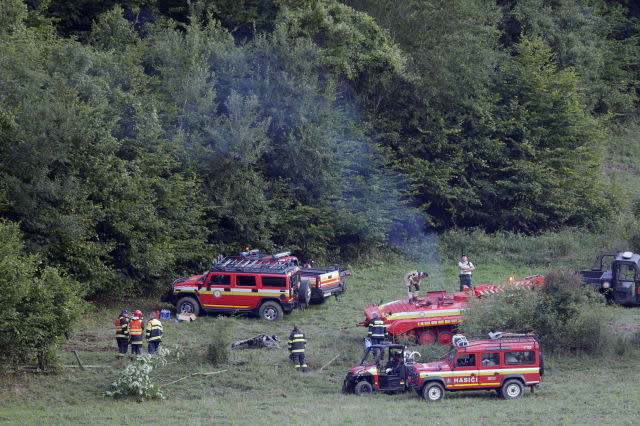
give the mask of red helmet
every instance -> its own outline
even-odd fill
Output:
[[[142,316],[142,312],[139,310],[135,310],[134,312],[134,316],[138,317],[139,318],[143,317]]]

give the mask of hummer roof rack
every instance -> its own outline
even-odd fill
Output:
[[[248,259],[243,256],[230,256],[224,257],[221,255],[212,260],[212,265],[209,271],[236,272],[269,273],[287,273],[295,270],[296,266],[291,264],[288,262],[270,262],[263,259]]]

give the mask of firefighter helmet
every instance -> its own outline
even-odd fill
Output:
[[[138,317],[139,318],[143,317],[142,316],[142,312],[139,310],[135,310],[134,312],[134,316]]]

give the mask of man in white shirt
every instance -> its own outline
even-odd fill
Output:
[[[475,269],[474,265],[468,261],[467,256],[463,253],[461,263],[460,261],[458,265],[460,272],[460,291],[464,291],[464,286],[468,286],[469,289],[473,288],[471,283],[472,279],[472,273]]]

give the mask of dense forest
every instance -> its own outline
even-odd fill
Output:
[[[352,258],[365,250],[419,234],[458,228],[480,228],[490,232],[505,230],[531,234],[570,227],[596,229],[615,214],[621,202],[605,176],[607,138],[637,121],[640,80],[640,7],[632,0],[191,0],[1,0],[0,17],[0,228],[12,244],[3,241],[3,272],[21,262],[29,265],[20,283],[44,274],[82,283],[84,296],[96,300],[158,291],[177,275],[205,267],[209,258],[248,247],[269,250],[291,248],[306,257]]]

